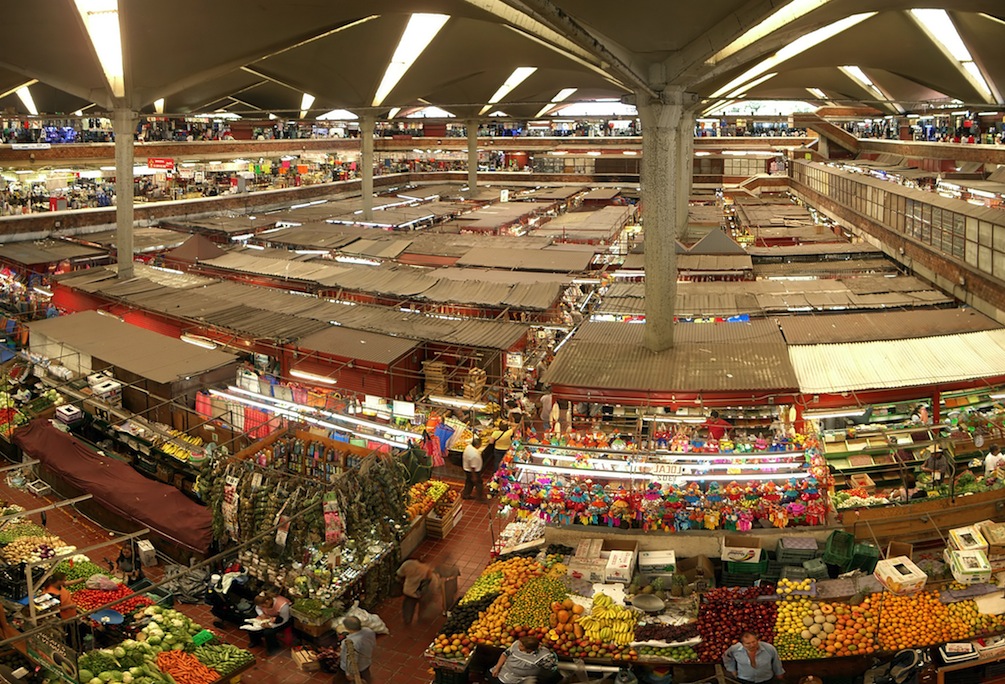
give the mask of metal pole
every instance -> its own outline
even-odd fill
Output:
[[[116,247],[119,279],[126,280],[133,277],[133,254],[134,250],[133,233],[134,212],[133,207],[133,198],[134,128],[136,121],[135,113],[129,109],[118,108],[113,111],[113,129],[115,137],[115,151],[116,181],[115,185],[116,201]]]
[[[364,114],[360,120],[361,152],[361,188],[363,217],[365,221],[373,221],[373,190],[374,158],[374,135],[375,119],[372,114]]]
[[[467,158],[468,188],[469,196],[473,198],[477,184],[478,158],[477,140],[478,132],[478,121],[473,119],[467,121]]]

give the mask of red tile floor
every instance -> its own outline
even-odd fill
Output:
[[[429,684],[432,680],[432,672],[422,654],[445,619],[437,611],[435,617],[405,626],[401,618],[401,598],[388,598],[379,605],[376,612],[385,621],[390,634],[378,638],[372,673],[374,684]],[[445,540],[427,539],[412,556],[434,566],[448,559],[452,560],[461,571],[458,591],[462,594],[488,563],[492,538],[490,528],[489,505],[472,501],[464,501],[461,519]],[[258,659],[256,665],[244,675],[243,681],[252,684],[287,684],[328,683],[332,681],[332,674],[298,672],[287,650],[273,657],[267,657],[262,648],[253,650]],[[65,541],[81,548],[107,540],[112,535],[67,507],[47,512],[47,528]],[[211,626],[213,618],[207,605],[177,603],[175,607],[236,645],[247,646],[246,632],[233,627],[218,631]],[[59,499],[55,496],[38,497],[0,483],[0,499],[19,504],[29,510],[40,508]],[[115,557],[113,546],[91,553],[92,559],[100,565],[104,557]],[[153,567],[148,574],[154,581],[159,574]]]

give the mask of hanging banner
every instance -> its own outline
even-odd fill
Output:
[[[340,511],[336,494],[333,492],[329,492],[324,495],[324,501],[323,505],[325,524],[325,537],[326,543],[341,544],[345,537],[345,525]]]
[[[285,548],[287,542],[290,526],[290,517],[283,514],[290,500],[288,497],[287,500],[277,514],[274,520],[277,530],[275,541],[281,547]]]
[[[146,161],[146,166],[151,169],[155,169],[174,170],[175,166],[175,160],[172,158],[164,158],[148,157]]]
[[[221,511],[223,518],[226,531],[234,541],[238,541],[238,503],[239,499],[237,489],[240,481],[239,478],[232,476],[226,476],[221,507]]]
[[[57,676],[58,680],[70,684],[77,684],[78,679],[77,662],[77,653],[64,643],[65,639],[61,632],[53,629],[32,635],[26,641],[26,647],[27,655],[46,670]]]

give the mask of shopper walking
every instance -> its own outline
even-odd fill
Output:
[[[481,474],[483,467],[482,446],[480,438],[476,436],[464,450],[462,454],[462,466],[465,473],[465,483],[462,493],[462,499],[471,499],[473,491],[478,501],[484,501],[483,485]]]
[[[401,564],[396,573],[397,577],[404,580],[403,589],[402,617],[405,625],[411,625],[417,609],[430,590],[434,573],[430,566],[417,560],[409,559]]]
[[[348,616],[342,622],[343,627],[347,630],[347,634],[341,646],[340,655],[340,668],[336,675],[335,680],[336,684],[354,683],[360,681],[369,683],[373,681],[370,671],[376,644],[376,635],[373,630],[363,627],[359,619],[353,616]]]
[[[443,610],[444,617],[449,614],[457,598],[460,570],[448,554],[435,568],[434,571],[439,580],[441,590]]]
[[[743,684],[762,684],[776,679],[780,681],[785,673],[775,647],[760,640],[756,633],[748,631],[742,635],[740,641],[727,649],[723,656],[723,663],[728,674],[732,677],[737,679]]]

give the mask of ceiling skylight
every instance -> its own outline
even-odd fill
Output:
[[[817,98],[819,99],[826,100],[827,96],[820,88],[809,87],[805,89]]]
[[[82,19],[114,97],[120,98],[125,96],[123,60],[117,0],[74,0]]]
[[[707,60],[706,64],[715,64],[723,60],[758,41],[790,23],[828,3],[831,0],[793,0],[747,31],[734,41]]]
[[[535,118],[540,117],[555,104],[563,101],[577,91],[577,88],[564,88],[555,95],[548,104],[545,105],[535,116]]]
[[[810,49],[871,17],[875,16],[876,12],[867,12],[850,16],[804,35],[780,49],[775,53],[717,90],[712,95],[713,99],[721,97],[726,93],[734,92],[741,88],[750,81],[773,69],[788,60]]]
[[[15,92],[25,107],[31,115],[38,116],[38,111],[28,86],[25,85],[18,88]]]
[[[900,105],[893,101],[889,94],[884,91],[869,78],[859,66],[840,66],[839,70],[879,99],[885,102],[901,114],[904,110]]]
[[[499,102],[515,88],[535,72],[538,67],[517,67],[501,86],[497,90],[488,101],[485,107],[478,114],[483,114],[490,109],[492,105]]]
[[[558,110],[554,114],[568,117],[585,116],[600,116],[633,117],[638,115],[637,108],[633,105],[626,104],[616,100],[600,100],[596,101],[583,101],[571,103]]]
[[[387,119],[392,119],[401,111],[401,107],[394,107],[388,112]]]
[[[773,72],[764,75],[734,91],[727,96],[730,98],[744,97],[749,90],[763,83],[777,75],[777,74]]]
[[[358,116],[350,111],[343,109],[334,109],[317,117],[318,120],[327,120],[342,121],[357,120]]]
[[[303,93],[300,108],[300,119],[305,119],[311,107],[316,99],[314,95],[307,93]]]
[[[428,106],[417,110],[408,114],[405,118],[455,118],[455,115],[441,108],[434,106]]]
[[[948,12],[942,9],[911,9],[910,14],[922,29],[947,57],[955,61],[957,67],[969,83],[989,102],[995,102],[996,98],[989,84],[963,41]]]
[[[435,37],[449,19],[449,15],[433,14],[412,14],[374,96],[372,106],[380,106],[404,75]]]
[[[154,101],[154,105],[155,113],[160,114],[164,113],[165,102],[165,98],[160,98]]]

